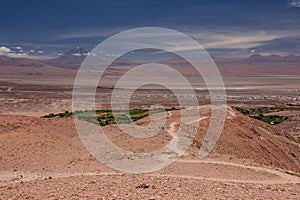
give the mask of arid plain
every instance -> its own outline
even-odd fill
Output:
[[[195,89],[202,116],[195,115],[187,110],[171,110],[162,130],[155,136],[144,139],[139,139],[126,135],[114,124],[103,126],[108,138],[119,147],[135,152],[149,152],[162,147],[171,141],[180,126],[190,129],[199,124],[196,137],[188,151],[179,159],[168,167],[152,173],[136,174],[123,173],[109,168],[95,159],[87,150],[81,142],[75,127],[73,117],[41,118],[45,115],[68,112],[72,112],[72,92],[76,70],[56,66],[52,63],[39,63],[39,61],[18,60],[21,64],[2,62],[0,74],[0,102],[1,106],[0,117],[0,199],[203,199],[300,199],[300,90],[299,65],[297,61],[275,60],[281,58],[265,57],[257,55],[243,60],[216,60],[225,84],[227,104],[225,125],[217,144],[207,157],[199,159],[198,153],[209,125],[211,116],[210,97],[205,85],[201,78],[194,76],[190,68],[173,61],[168,61],[177,70],[186,75]],[[132,109],[146,109],[153,105],[160,104],[166,108],[179,107],[177,97],[167,89],[149,85],[136,91],[129,102]],[[115,75],[124,71],[129,66],[114,65],[96,91],[96,109],[110,109],[112,86],[116,79]],[[277,115],[281,117],[287,116],[285,120],[277,124],[269,123],[253,118],[261,114],[265,117]],[[142,127],[149,122],[150,117],[145,117],[134,122]],[[183,122],[179,122],[182,112],[189,112],[183,116]],[[94,125],[84,121],[87,128]],[[261,67],[259,72],[252,67]]]

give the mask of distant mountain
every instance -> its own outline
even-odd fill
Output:
[[[300,56],[290,55],[287,56],[283,58],[286,60],[300,62]]]
[[[52,66],[41,61],[31,59],[27,58],[13,58],[4,56],[0,56],[0,76],[53,76],[73,76],[74,72],[73,71]]]
[[[258,54],[254,54],[247,58],[219,58],[214,60],[223,76],[263,76],[286,75],[292,75],[296,76],[300,75],[300,56],[291,55],[287,56],[271,55],[265,56]]]
[[[48,66],[48,65],[40,61],[27,58],[13,58],[5,56],[0,56],[0,66],[5,67],[9,66],[22,67],[33,67],[38,68]]]
[[[272,55],[265,56],[258,54],[254,54],[249,57],[245,59],[244,60],[244,61],[255,62],[285,62],[300,61],[300,56],[291,55],[287,56],[281,56],[272,54]]]
[[[287,56],[283,56],[275,55],[264,56],[259,54],[255,54],[247,58],[214,58],[214,62],[215,62],[220,72],[224,76],[275,76],[285,75],[300,76],[300,56],[291,55]],[[158,59],[158,62],[172,67],[182,74],[192,77],[197,76],[199,73],[195,70],[196,69],[180,57],[164,56],[166,55],[159,57],[164,59]],[[134,66],[137,66],[146,63],[132,58],[131,54],[130,56],[125,56],[121,59],[114,62],[112,70],[107,72],[108,75],[111,76],[122,74],[129,70]],[[142,56],[146,53],[142,52]]]
[[[247,58],[213,58],[222,75],[227,76],[253,76],[276,75],[300,75],[300,56],[292,55],[285,56],[273,55],[265,56],[258,54],[254,54]],[[58,58],[46,61],[40,61],[27,58],[13,58],[4,56],[0,56],[0,75],[38,75],[42,74],[63,75],[69,75],[75,72],[89,53],[89,52],[79,47],[75,47]],[[111,64],[111,68],[105,73],[110,76],[114,76],[119,74],[123,74],[132,68],[132,67],[147,63],[155,62],[168,65],[179,71],[181,73],[188,76],[197,76],[198,72],[188,63],[187,63],[181,58],[165,52],[149,50],[143,50],[123,55]]]
[[[58,67],[69,69],[78,69],[83,61],[86,57],[88,55],[88,51],[87,51],[80,47],[76,47],[65,53],[59,57],[58,58],[46,61],[45,62],[45,63]]]
[[[254,54],[244,60],[248,61],[252,61],[257,62],[266,61],[266,58],[263,56],[259,54]]]

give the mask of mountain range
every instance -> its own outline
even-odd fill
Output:
[[[69,69],[78,69],[83,61],[85,59],[89,52],[77,46],[77,47],[74,48],[63,54],[59,57],[58,58],[46,61],[45,62],[45,63],[58,67]]]
[[[266,56],[258,54],[254,54],[246,58],[214,58],[214,60],[222,74],[226,76],[231,75],[236,76],[259,75],[257,76],[266,75],[300,75],[300,56],[291,55],[287,56],[272,55]],[[56,58],[51,60],[43,61],[26,58],[13,58],[4,56],[0,56],[0,75],[9,75],[7,74],[17,75],[21,71],[23,75],[38,75],[50,73],[54,75],[56,74],[61,75],[68,74],[72,71],[76,71],[80,66],[83,61],[90,53],[82,48],[80,47],[76,47]],[[171,64],[182,73],[187,72],[188,76],[195,72],[187,69],[189,66],[184,60],[165,52],[148,51],[137,52],[123,56],[113,63],[114,72],[119,71],[117,70],[123,71],[122,67],[134,66],[145,63],[137,59],[140,57],[148,62],[154,62],[156,61],[150,57],[158,57],[157,62],[164,64]]]

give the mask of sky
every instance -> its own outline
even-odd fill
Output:
[[[287,55],[292,54],[300,55],[300,0],[215,0],[153,0],[149,1],[143,0],[71,0],[67,1],[55,0],[29,0],[25,1],[11,0],[1,2],[0,33],[0,55],[5,55],[13,57],[25,57],[41,59],[49,59],[58,56],[72,48],[78,46],[90,51],[98,44],[107,38],[122,31],[142,27],[162,27],[172,29],[187,34],[199,42],[212,56],[221,57],[245,57],[254,53]]]

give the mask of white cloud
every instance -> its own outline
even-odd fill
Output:
[[[300,0],[289,0],[287,1],[289,6],[294,7],[300,8]]]
[[[82,54],[78,53],[74,53],[71,55],[76,56],[82,56]]]
[[[57,53],[57,56],[61,56],[65,54],[62,53]]]
[[[5,55],[11,52],[11,49],[7,47],[3,46],[1,46],[0,49],[0,55]]]
[[[81,54],[79,53],[74,53],[71,55],[76,56],[87,56],[91,54],[88,52],[86,53]]]
[[[206,28],[201,30],[193,30],[193,32],[184,32],[189,36],[193,37],[197,41],[206,49],[232,49],[230,50],[239,49],[253,49],[263,45],[267,42],[282,38],[290,37],[290,36],[298,34],[297,32],[291,32],[287,33],[286,31],[269,31],[251,30],[253,31],[237,29],[230,28],[219,30],[221,29],[208,29]],[[175,35],[166,34],[162,32],[158,32],[154,35],[149,33],[150,35],[135,33],[128,36],[124,37],[127,46],[139,47],[141,46],[140,42],[146,41],[144,42],[146,43],[150,41],[154,38],[159,38],[159,41],[154,41],[155,42],[164,49],[168,49],[174,52],[185,51],[189,51],[193,50],[194,46],[189,42],[184,40],[178,40],[171,42],[173,38],[176,39]],[[119,47],[117,41],[115,45]],[[104,56],[109,57],[109,54]],[[251,50],[247,50],[248,53]]]
[[[100,29],[102,30],[96,29],[87,29],[77,30],[73,30],[69,32],[65,32],[64,34],[55,35],[52,37],[54,37],[53,39],[65,40],[66,39],[72,39],[87,38],[102,37],[107,38],[105,37],[111,36],[125,30],[128,30],[125,28],[117,28],[115,29],[106,29],[108,30]]]
[[[12,52],[8,54],[7,55],[7,56],[15,58],[19,58],[28,57],[28,54],[26,53],[16,53]]]
[[[45,53],[44,52],[40,50],[36,53],[41,54]]]
[[[2,55],[10,57],[19,58],[24,57],[28,57],[28,54],[23,51],[24,50],[13,47],[16,49],[18,49],[18,52],[13,51],[9,48],[4,46],[1,46],[0,49],[0,55]]]
[[[197,40],[202,44],[204,48],[211,49],[242,49],[253,48],[259,46],[264,42],[266,41],[270,41],[284,36],[283,34],[275,33],[268,33],[264,31],[250,32],[228,31],[229,32],[217,33],[207,33],[191,34],[191,36],[195,38]]]
[[[35,53],[35,50],[32,49],[28,52],[32,53]]]
[[[18,50],[22,50],[22,47],[18,46],[14,47],[13,48]]]

